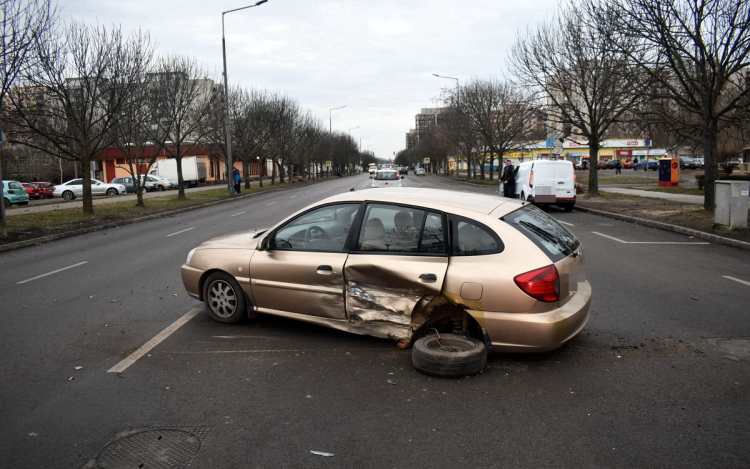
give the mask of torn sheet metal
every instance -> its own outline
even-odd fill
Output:
[[[389,322],[405,325],[409,325],[416,306],[423,298],[419,292],[362,284],[351,281],[347,282],[346,305],[350,320],[355,323],[359,322],[363,323],[376,321]]]

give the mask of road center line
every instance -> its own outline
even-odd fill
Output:
[[[233,217],[241,215],[247,213],[247,211],[244,211],[237,213],[230,216],[231,217]]]
[[[296,198],[296,195],[292,196],[291,195],[290,199]]]
[[[202,308],[194,308],[169,326],[126,358],[107,371],[111,373],[120,373],[126,370],[131,365],[158,345],[191,319],[202,311]]]
[[[267,206],[270,205],[272,205],[276,203],[277,202],[270,202],[272,203],[268,203]]]
[[[67,270],[78,266],[83,265],[88,263],[88,261],[84,261],[79,263],[62,268],[31,278],[17,282],[17,284],[22,284],[36,280],[47,276]]]
[[[169,237],[186,232],[194,229],[196,227],[192,227],[181,231],[179,231],[165,236],[168,237]]]
[[[575,226],[574,224],[567,222],[566,222],[559,220],[555,220],[559,223],[567,226]]]
[[[723,278],[731,280],[742,284],[750,286],[750,282],[735,278],[736,277],[726,276],[722,276]]]
[[[711,244],[708,242],[667,242],[645,241],[626,241],[607,235],[597,232],[591,232],[594,234],[625,244],[640,244],[663,245],[706,245]]]

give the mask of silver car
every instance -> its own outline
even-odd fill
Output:
[[[71,200],[83,195],[83,178],[77,178],[55,186],[53,193],[53,197],[60,197],[66,200]],[[125,185],[121,184],[108,184],[95,179],[91,179],[91,185],[92,195],[102,195],[113,196],[126,193],[127,189]]]

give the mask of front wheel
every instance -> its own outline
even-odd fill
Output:
[[[218,272],[210,275],[206,281],[204,287],[204,302],[212,319],[220,323],[235,324],[241,322],[247,312],[245,296],[244,293],[234,278],[223,272]]]
[[[108,196],[114,196],[119,194],[118,190],[114,188],[111,188],[107,190],[106,193]]]
[[[64,200],[72,200],[75,198],[75,194],[71,191],[67,191],[63,192],[62,196]]]
[[[478,374],[485,368],[487,361],[487,352],[484,343],[473,337],[454,334],[426,335],[415,341],[412,353],[412,361],[414,368],[423,373],[434,376],[448,378],[459,378]]]
[[[165,187],[163,185],[159,185],[158,188],[159,191],[161,192],[165,191]]]

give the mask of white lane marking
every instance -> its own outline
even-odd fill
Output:
[[[179,231],[165,236],[168,237],[169,237],[177,235],[194,229],[196,227],[192,227],[181,231]]]
[[[371,350],[385,350],[389,348],[385,347],[369,347],[367,348],[335,348],[327,349],[329,348],[311,349],[272,349],[250,350],[228,350],[206,351],[165,351],[164,354],[217,354],[226,353],[230,354],[239,353],[288,353],[331,351]]]
[[[268,203],[267,206],[270,205],[272,205],[276,203],[277,202],[270,202],[272,203]]]
[[[202,311],[202,308],[195,308],[184,315],[138,349],[129,356],[113,367],[108,370],[108,372],[115,373],[121,373],[131,365],[154,348],[191,319]]]
[[[634,241],[626,241],[607,235],[597,232],[591,232],[603,237],[608,238],[621,243],[628,244],[642,244],[665,245],[707,245],[711,243],[707,242],[666,242]]]
[[[36,280],[47,276],[67,270],[78,266],[83,265],[88,263],[88,261],[84,261],[79,263],[62,268],[31,278],[17,282],[17,284],[22,284]]]
[[[567,222],[566,222],[559,220],[556,219],[557,222],[562,224],[564,225],[571,226],[575,226],[574,224]]]
[[[247,213],[247,211],[244,211],[237,213],[230,216],[231,217],[233,217],[241,215]]]
[[[291,199],[296,198],[296,195],[292,196],[288,197]]]
[[[726,276],[722,276],[722,277],[739,283],[750,286],[750,282],[735,278],[736,277]]]

